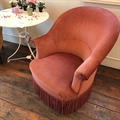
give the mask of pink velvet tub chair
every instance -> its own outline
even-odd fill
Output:
[[[80,108],[88,99],[91,93],[92,86],[97,69],[100,64],[109,52],[115,43],[118,37],[120,31],[120,27],[119,22],[117,18],[114,14],[107,10],[102,8],[90,6],[82,6],[84,7],[79,7],[71,9],[65,12],[61,15],[58,18],[51,28],[48,33],[34,40],[34,43],[36,47],[36,59],[32,60],[29,66],[32,74],[34,87],[37,93],[44,102],[47,105],[62,114],[68,114],[73,112]]]

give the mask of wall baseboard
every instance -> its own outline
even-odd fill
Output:
[[[104,61],[100,64],[106,66],[113,68],[118,69],[120,70],[120,59],[108,56],[103,60]]]

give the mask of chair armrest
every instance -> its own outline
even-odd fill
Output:
[[[50,37],[47,33],[46,35],[44,35],[40,37],[33,40],[33,42],[36,48],[36,59],[42,58],[51,54],[55,52],[56,48],[55,44],[52,39],[51,36]]]
[[[77,69],[74,74],[73,81],[71,87],[72,88],[74,92],[78,93],[80,90],[82,83],[83,80],[87,80],[98,67],[100,63],[98,60],[92,57],[90,57],[86,59]]]

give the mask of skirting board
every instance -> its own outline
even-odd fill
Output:
[[[101,64],[102,65],[110,67],[115,68],[120,70],[120,59],[115,58],[107,56],[103,61]],[[3,36],[4,40],[9,42],[16,43],[18,44],[19,42],[18,36],[11,35],[5,34],[3,34]],[[26,47],[26,45],[22,39],[22,45],[25,45]],[[32,47],[33,47],[32,43],[31,46]]]
[[[103,61],[101,64],[102,65],[107,66],[112,68],[119,69],[120,71],[120,59],[107,56]]]

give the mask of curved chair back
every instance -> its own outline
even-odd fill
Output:
[[[69,10],[64,13],[57,19],[55,23],[47,35],[52,36],[52,39],[55,44],[56,53],[57,52],[66,52],[74,54],[80,57],[84,60],[92,53],[92,55],[102,56],[98,58],[100,63],[105,57],[108,53],[116,41],[118,36],[118,34],[120,31],[120,27],[119,22],[115,15],[109,11],[98,7],[84,6],[83,7],[79,7]],[[78,46],[80,45],[81,47]]]

